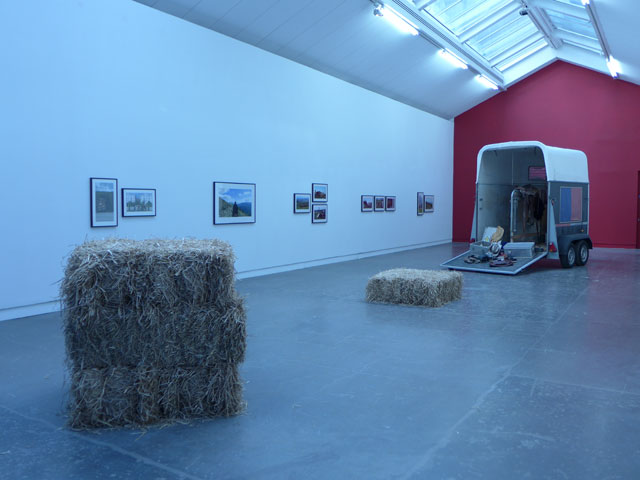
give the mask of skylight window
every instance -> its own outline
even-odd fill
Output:
[[[563,30],[597,40],[596,34],[591,23],[588,19],[583,19],[564,14],[547,8],[546,12],[552,22],[557,29]]]
[[[423,12],[431,16],[458,38],[460,42],[469,47],[486,60],[488,64],[495,68],[496,64],[514,66],[513,57],[517,57],[519,62],[541,48],[530,48],[534,43],[537,47],[541,43],[546,46],[543,36],[528,17],[519,14],[523,4],[516,0],[435,0],[426,2]]]
[[[591,22],[591,14],[585,7],[586,0],[529,0],[525,2],[518,0],[412,0],[422,15],[436,21],[450,33],[464,47],[468,47],[470,55],[483,58],[490,68],[502,72],[518,64],[548,46],[559,49],[563,43],[581,48],[590,52],[602,53],[599,37]]]
[[[467,43],[482,56],[491,62],[496,56],[504,52],[530,37],[535,36],[535,40],[542,38],[535,25],[525,17],[520,16],[516,10],[512,14],[508,15],[501,20],[493,24],[481,33],[471,38]]]
[[[426,8],[426,11],[432,15],[447,28],[452,31],[455,35],[459,35],[476,22],[481,19],[494,14],[502,8],[511,3],[511,0],[437,0]]]

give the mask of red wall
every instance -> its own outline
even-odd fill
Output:
[[[484,145],[509,141],[538,140],[550,146],[577,149],[585,152],[588,158],[590,182],[590,234],[595,246],[636,248],[637,200],[637,180],[640,169],[640,86],[612,78],[606,75],[566,63],[557,61],[492,98],[455,118],[454,141],[454,169],[453,240],[468,242],[473,215],[477,153]]]

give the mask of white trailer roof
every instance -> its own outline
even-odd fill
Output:
[[[486,145],[480,151],[477,158],[477,172],[476,181],[480,178],[480,174],[483,156],[487,151],[502,150],[514,150],[537,147],[543,152],[547,178],[548,181],[557,181],[583,183],[589,183],[588,172],[587,158],[584,152],[577,150],[546,146],[545,144],[537,141],[521,141],[519,142],[509,142]],[[524,161],[528,157],[523,157]]]

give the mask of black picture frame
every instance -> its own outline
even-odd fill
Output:
[[[385,211],[385,196],[381,196],[378,195],[374,196],[374,211],[376,212],[380,212]]]
[[[311,212],[311,193],[293,193],[293,214],[307,214]],[[306,207],[304,206],[306,203]]]
[[[144,188],[121,188],[121,201],[122,217],[155,217],[157,213],[156,189]]]
[[[374,201],[374,196],[372,195],[361,195],[361,212],[371,212],[373,211]]]
[[[328,184],[318,183],[312,183],[312,203],[324,203],[328,202]]]
[[[396,196],[386,196],[385,199],[385,211],[390,211],[392,212],[396,210]]]
[[[110,178],[90,177],[90,225],[92,228],[109,227],[114,227],[118,226],[118,181],[114,178]]]
[[[311,217],[312,223],[327,223],[328,219],[328,203],[316,203],[312,205],[312,213]]]
[[[224,182],[213,182],[213,221],[214,225],[240,224],[250,224],[256,222],[256,183]]]
[[[417,192],[417,215],[421,217],[424,213],[424,193],[422,192]]]

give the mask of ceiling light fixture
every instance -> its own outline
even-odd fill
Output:
[[[619,77],[618,76],[620,71],[620,65],[618,61],[611,56],[610,55],[607,59],[606,63],[608,68],[611,75],[614,79]]]
[[[465,70],[468,69],[468,65],[464,61],[454,54],[446,49],[442,49],[438,52],[440,56],[454,66]]]
[[[479,74],[475,76],[475,79],[484,86],[493,90],[498,90],[498,85],[493,82],[483,75]]]
[[[373,11],[374,15],[381,17],[387,21],[400,31],[415,36],[416,36],[420,33],[415,25],[391,8],[382,4],[377,4]]]
[[[581,0],[582,5],[585,6],[590,4],[590,0]]]

